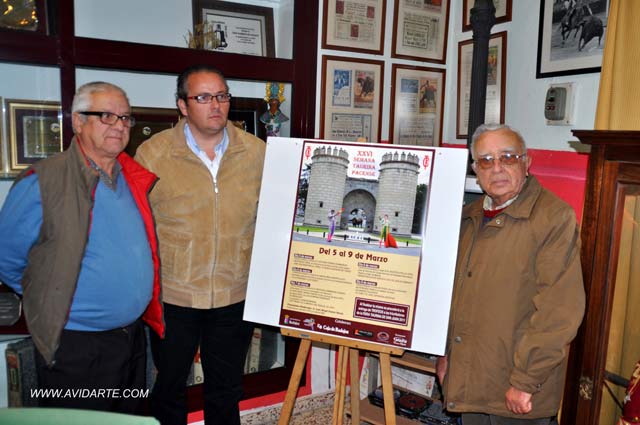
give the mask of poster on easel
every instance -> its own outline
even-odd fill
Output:
[[[254,322],[435,354],[444,351],[452,289],[467,161],[467,149],[459,149],[283,138],[269,138],[259,204],[244,318]]]
[[[295,213],[293,218],[280,321],[280,325],[403,347],[410,346],[416,297],[419,287],[422,227],[426,213],[434,154],[434,149],[401,148],[382,144],[348,144],[305,141],[303,145]]]

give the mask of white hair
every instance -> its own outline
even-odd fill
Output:
[[[100,92],[117,91],[124,97],[128,105],[130,105],[128,97],[123,89],[116,85],[110,83],[99,81],[87,83],[79,87],[77,90],[72,103],[72,113],[83,112],[88,110],[91,108],[92,98],[93,94]],[[86,121],[86,117],[82,115],[83,122]]]
[[[508,125],[495,123],[486,123],[481,125],[473,132],[470,150],[473,159],[475,160],[475,145],[478,139],[485,133],[494,131],[505,130],[512,132],[516,137],[521,145],[522,149],[522,153],[526,153],[527,149],[525,141],[521,134],[516,130]]]

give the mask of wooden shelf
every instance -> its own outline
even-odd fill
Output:
[[[422,356],[406,350],[402,356],[390,356],[391,363],[403,366],[409,368],[421,371],[428,373],[435,374],[435,360],[429,359]],[[376,353],[369,353],[371,356],[378,357]]]
[[[411,352],[406,351],[401,357],[395,357],[391,356],[391,362],[399,365],[429,373],[435,374],[435,360],[429,359]]]
[[[57,41],[55,37],[27,31],[8,30],[0,29],[0,61],[7,62],[37,65],[46,65],[54,67],[58,65]]]
[[[435,374],[435,360],[430,359],[416,353],[405,351],[402,356],[390,356],[391,363],[396,365],[426,373]],[[359,401],[360,411],[360,420],[373,425],[385,425],[385,421],[384,408],[371,404],[367,398]],[[410,419],[400,415],[396,414],[396,425],[414,425],[422,422]],[[376,353],[368,353],[374,357],[378,357]],[[397,387],[405,391],[412,392],[406,389]],[[415,394],[423,397],[421,394]]]
[[[365,398],[364,400],[360,400],[360,420],[373,425],[385,425],[384,409],[372,404]],[[421,423],[420,421],[410,419],[400,415],[396,415],[396,425],[415,425]]]
[[[81,37],[75,37],[75,65],[79,66],[106,69],[148,72],[152,63],[152,72],[158,73],[179,74],[184,68],[186,63],[214,63],[226,75],[231,76],[235,79],[265,81],[293,81],[295,77],[294,61],[290,59],[272,58],[176,47]]]

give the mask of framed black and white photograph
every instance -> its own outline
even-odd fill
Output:
[[[198,44],[202,49],[231,53],[270,57],[275,57],[274,21],[272,8],[239,3],[211,0],[192,0],[193,10],[194,33],[203,39]]]
[[[420,61],[424,61],[444,64],[446,55],[449,8],[449,0],[426,0],[422,1],[408,0],[395,0],[394,23],[392,45],[392,57]]]
[[[493,0],[493,2],[495,9],[496,24],[512,21],[512,0]],[[463,0],[463,22],[462,27],[463,31],[468,31],[472,30],[470,19],[471,15],[471,10],[475,4],[475,0]]]
[[[391,140],[393,144],[428,146],[439,146],[442,138],[443,107],[444,99],[445,73],[444,69],[393,64],[392,71],[392,79],[393,85],[391,107]]]
[[[565,75],[600,72],[606,32],[610,0],[541,0],[539,23],[537,67],[536,78],[542,78]]]
[[[9,138],[7,145],[8,174],[17,174],[39,160],[63,151],[62,116],[60,102],[54,102],[30,100],[5,99],[5,110],[7,127]]]
[[[379,142],[381,134],[382,85],[384,68],[384,62],[369,60],[332,56],[322,56],[321,121],[320,138],[342,141],[350,141]]]
[[[324,0],[323,29],[322,47],[326,49],[343,50],[377,54],[382,54],[384,37],[386,0]]]

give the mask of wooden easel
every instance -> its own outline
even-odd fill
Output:
[[[359,425],[360,421],[359,394],[359,373],[358,358],[360,349],[379,353],[381,375],[383,391],[385,419],[385,425],[396,425],[395,404],[393,394],[391,366],[390,355],[402,355],[404,350],[400,348],[346,339],[329,335],[307,333],[297,330],[282,328],[281,333],[286,336],[295,337],[301,339],[300,345],[279,419],[278,425],[288,425],[292,414],[300,382],[308,357],[312,341],[338,345],[338,363],[336,373],[336,385],[332,425],[341,425],[343,421],[347,379],[346,372],[349,363],[351,387],[351,416],[353,425]]]

